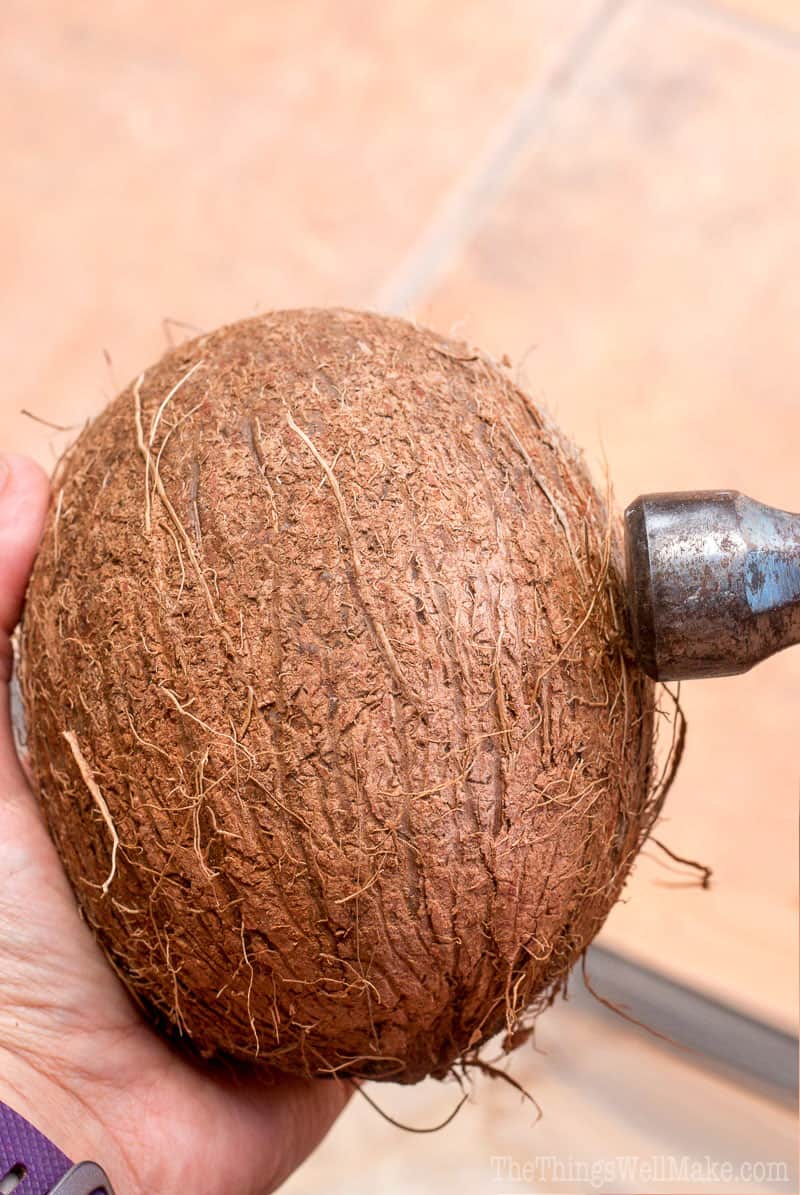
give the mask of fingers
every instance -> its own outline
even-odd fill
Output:
[[[200,1101],[190,1112],[196,1126],[206,1123],[212,1126],[203,1133],[198,1132],[198,1152],[194,1160],[201,1174],[212,1173],[220,1158],[226,1158],[228,1185],[230,1189],[267,1195],[276,1190],[322,1140],[347,1103],[355,1087],[350,1081],[335,1079],[310,1080],[280,1075],[273,1071],[248,1075],[198,1071],[193,1064],[195,1080],[187,1092],[193,1088]],[[160,1190],[185,1188],[179,1181],[166,1182],[162,1173],[156,1185]],[[198,1183],[203,1191],[212,1189]]]
[[[9,636],[18,622],[28,578],[41,535],[49,494],[49,482],[43,470],[30,458],[14,455],[0,456],[0,632]]]
[[[272,1146],[271,1156],[272,1171],[266,1191],[275,1191],[320,1143],[344,1108],[355,1089],[349,1081],[327,1080],[291,1080],[277,1087],[269,1100]],[[262,1173],[268,1173],[269,1166]]]
[[[238,1183],[232,1183],[232,1189],[258,1190],[261,1195],[275,1191],[320,1143],[344,1108],[355,1089],[352,1081],[335,1079],[309,1080],[284,1077],[265,1085],[263,1080],[255,1079],[247,1091],[239,1089],[233,1098],[239,1103],[237,1125],[241,1138],[234,1153],[244,1162]],[[227,1101],[231,1101],[232,1091],[228,1088]],[[253,1176],[258,1176],[258,1185],[253,1184]]]

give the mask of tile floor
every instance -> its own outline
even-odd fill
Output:
[[[401,311],[512,356],[526,382],[612,477],[621,504],[647,489],[730,485],[789,508],[798,507],[796,447],[800,439],[800,138],[800,4],[795,0],[425,0],[195,3],[191,11],[149,0],[6,0],[0,13],[0,292],[1,444],[52,461],[65,437],[20,414],[23,408],[57,424],[78,425],[182,329],[162,325],[166,318],[203,328],[270,306],[337,303]],[[714,890],[701,894],[646,855],[604,941],[787,1028],[797,1024],[797,769],[793,736],[800,682],[800,651],[774,659],[745,678],[683,688],[691,739],[661,834],[675,849],[701,857],[716,869]],[[545,1105],[546,1119],[535,1131],[508,1092],[486,1083],[452,1128],[435,1138],[403,1137],[359,1105],[287,1191],[349,1190],[496,1192],[507,1189],[486,1164],[491,1153],[588,1151],[598,1158],[636,1148],[690,1153],[706,1142],[725,1149],[724,1123],[750,1126],[736,1148],[788,1150],[793,1118],[715,1080],[678,1070],[632,1032],[568,1009],[549,1015],[549,1058],[527,1053],[516,1064]],[[386,1095],[417,1124],[443,1107],[453,1092],[430,1086]],[[704,1139],[683,1109],[688,1092],[713,1125]],[[643,1099],[642,1074],[655,1075],[660,1098]],[[366,1138],[372,1163],[353,1166],[353,1155]],[[580,1126],[578,1145],[563,1125]]]

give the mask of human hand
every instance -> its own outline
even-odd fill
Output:
[[[82,919],[13,745],[8,691],[12,660],[9,636],[17,622],[47,503],[48,481],[36,464],[17,456],[0,464],[0,1055],[0,1098],[22,1114],[74,1160],[92,1159],[105,1168],[118,1195],[216,1195],[224,1190],[241,1195],[264,1195],[277,1187],[322,1138],[346,1102],[349,1090],[345,1083],[280,1078],[270,1083],[262,1077],[202,1067],[183,1057],[151,1031],[106,962]]]

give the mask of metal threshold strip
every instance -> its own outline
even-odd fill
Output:
[[[746,1086],[759,1088],[764,1094],[780,1103],[796,1107],[798,1098],[798,1038],[691,987],[678,982],[607,947],[594,944],[587,953],[587,975],[592,986],[602,998],[622,1007],[627,1014],[675,1042],[659,1042],[665,1050],[676,1052],[698,1066],[718,1071]],[[577,972],[570,988],[570,999],[606,1018],[616,1015],[591,996]]]

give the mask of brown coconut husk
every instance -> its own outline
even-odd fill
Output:
[[[502,1028],[514,1046],[537,1011],[551,1001],[609,913],[664,796],[653,767],[654,691],[627,648],[617,523],[571,445],[495,363],[468,348],[398,320],[342,311],[306,310],[254,318],[182,345],[141,376],[84,431],[58,469],[48,524],[30,587],[22,637],[22,680],[32,762],[47,820],[85,915],[116,969],[143,1005],[208,1055],[253,1059],[295,1074],[366,1076],[410,1082],[446,1073]]]

